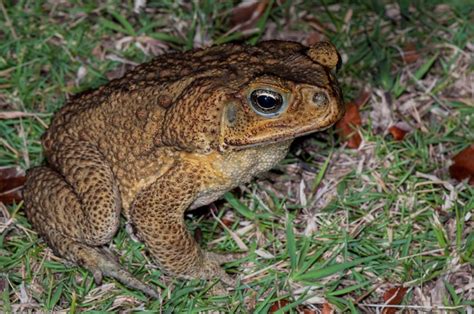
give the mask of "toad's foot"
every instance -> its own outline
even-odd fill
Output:
[[[77,244],[79,247],[77,253],[79,259],[78,263],[86,268],[93,273],[96,284],[101,284],[102,278],[105,275],[114,278],[127,286],[141,291],[149,296],[156,298],[160,298],[159,294],[155,289],[139,280],[121,266],[110,253],[102,249],[94,248],[79,244]]]

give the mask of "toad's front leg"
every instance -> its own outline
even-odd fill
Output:
[[[209,178],[204,177],[202,169],[193,169],[193,165],[183,164],[174,167],[152,184],[138,194],[131,209],[131,219],[139,235],[144,241],[147,247],[162,269],[171,274],[182,278],[219,279],[225,284],[233,286],[235,281],[220,267],[220,263],[226,262],[224,259],[212,258],[218,254],[202,251],[186,228],[184,221],[184,213],[194,201],[202,189],[203,182]]]

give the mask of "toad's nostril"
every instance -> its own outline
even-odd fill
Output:
[[[327,95],[323,92],[319,91],[313,95],[313,101],[318,107],[322,107],[326,106],[329,102]]]

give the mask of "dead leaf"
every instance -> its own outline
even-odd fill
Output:
[[[407,287],[398,286],[389,289],[384,293],[383,298],[386,304],[389,305],[399,305],[402,301],[408,289]],[[382,312],[382,314],[394,314],[399,310],[396,308],[384,308]]]
[[[241,31],[246,30],[252,29],[263,14],[268,4],[268,0],[262,1],[243,1],[231,11],[231,22],[230,20],[231,27],[238,27]]]
[[[20,188],[15,188],[15,189],[0,193],[0,202],[7,205],[17,204],[21,202],[23,200],[22,191],[22,187],[18,187]]]
[[[4,192],[18,187],[23,185],[26,180],[25,173],[21,168],[17,167],[4,167],[0,168],[0,192]]]
[[[274,313],[276,312],[290,303],[287,299],[283,299],[271,304],[273,305],[269,308],[269,312],[267,313]]]
[[[405,130],[401,128],[396,125],[392,125],[388,130],[394,139],[394,140],[398,141],[402,141],[407,133],[408,131]]]
[[[469,178],[469,184],[474,186],[474,144],[472,144],[452,158],[454,164],[449,167],[450,176],[459,181]]]
[[[346,147],[357,149],[360,145],[362,140],[356,128],[362,124],[362,122],[357,104],[353,102],[349,102],[346,106],[346,112],[344,116],[341,120],[337,122],[336,127],[337,131],[343,139],[348,142]]]
[[[0,202],[8,205],[22,201],[22,187],[26,180],[25,173],[21,168],[17,167],[4,167],[0,169]]]
[[[403,48],[402,58],[404,62],[408,64],[415,63],[420,57],[419,53],[418,53],[416,48],[416,44],[412,42],[409,42],[405,44]]]
[[[234,222],[234,220],[229,219],[225,217],[224,216],[221,220],[225,226],[226,225],[228,227],[232,226]]]
[[[323,304],[323,307],[321,311],[322,314],[330,314],[334,313],[334,311],[332,307],[329,303],[327,303],[327,302]]]

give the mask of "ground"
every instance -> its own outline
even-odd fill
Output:
[[[40,138],[54,112],[74,93],[101,85],[109,79],[119,77],[128,69],[166,51],[184,50],[237,40],[252,44],[265,39],[285,39],[310,44],[323,39],[331,40],[341,52],[343,64],[338,74],[351,114],[337,129],[298,140],[285,160],[273,171],[227,194],[224,200],[189,215],[188,225],[205,248],[216,251],[248,251],[248,257],[227,266],[229,273],[240,276],[239,284],[226,295],[217,296],[208,293],[214,283],[177,280],[163,275],[150,259],[142,244],[131,238],[123,227],[110,246],[125,267],[138,277],[155,286],[161,295],[161,299],[151,299],[108,278],[98,287],[89,272],[73,265],[65,265],[32,230],[23,212],[21,199],[0,202],[0,308],[4,311],[123,311],[200,312],[204,311],[243,312],[372,312],[404,309],[405,313],[443,309],[469,313],[474,305],[473,257],[474,243],[473,229],[474,189],[466,180],[460,181],[450,176],[452,157],[474,144],[473,4],[468,1],[325,1],[297,0],[248,2],[246,6],[234,1],[106,1],[0,1],[0,167],[25,169],[42,162]]]

